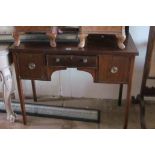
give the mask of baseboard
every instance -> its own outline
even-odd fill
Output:
[[[26,111],[26,112],[28,115],[37,116],[45,117],[60,118],[74,120],[86,121],[93,122],[99,122],[100,120],[100,112],[101,111],[92,109],[74,108],[62,107],[52,106],[40,104],[25,103]],[[20,106],[19,102],[17,102],[13,101],[12,106],[14,110],[17,114],[20,114],[21,112]],[[4,104],[2,100],[0,100],[0,110],[1,112],[5,112],[5,108]]]

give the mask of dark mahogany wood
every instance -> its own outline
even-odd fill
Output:
[[[56,48],[52,48],[49,44],[45,43],[22,43],[17,47],[13,45],[10,47],[10,51],[11,51],[14,57],[14,64],[15,64],[17,80],[26,79],[32,80],[33,90],[35,86],[33,80],[39,80],[50,81],[52,73],[58,70],[63,70],[69,67],[73,67],[79,70],[85,71],[89,73],[93,76],[94,82],[99,83],[124,84],[128,84],[126,105],[125,114],[124,128],[127,128],[130,103],[131,89],[132,79],[134,64],[135,57],[138,53],[134,43],[130,35],[126,40],[125,43],[126,48],[123,50],[119,49],[116,42],[114,41],[116,38],[112,36],[106,36],[102,37],[99,35],[92,36],[90,35],[87,41],[87,45],[82,49],[77,47],[77,43],[59,43]],[[22,86],[17,81],[19,89],[22,109],[24,106],[22,90]],[[24,110],[22,110],[23,119],[26,123],[26,114]]]
[[[26,113],[24,99],[24,95],[22,85],[22,83],[19,72],[19,64],[17,62],[17,58],[15,54],[13,54],[13,60],[15,63],[14,62],[15,67],[16,75],[17,84],[19,96],[21,109],[23,120],[23,122],[26,126],[27,120]]]
[[[50,54],[46,56],[47,65],[50,66],[55,67],[53,66],[58,67],[82,67],[80,66],[84,67],[97,68],[97,57],[95,56],[82,56],[66,55],[68,56],[64,55],[50,55]]]
[[[119,93],[118,101],[118,105],[121,106],[122,102],[122,98],[123,88],[123,84],[120,84]]]
[[[101,82],[116,83],[127,83],[128,81],[129,75],[130,75],[129,71],[131,62],[131,59],[129,57],[123,56],[107,55],[103,55],[101,56],[100,54],[99,59],[99,79],[97,79]],[[117,70],[118,69],[119,70],[113,73],[112,70],[115,66]]]
[[[131,100],[131,93],[132,79],[133,72],[134,66],[134,60],[136,58],[134,58],[132,59],[131,60],[131,61],[129,69],[129,75],[127,89],[126,105],[125,112],[125,117],[124,128],[127,128],[128,124],[129,109],[130,108]]]

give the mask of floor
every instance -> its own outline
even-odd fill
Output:
[[[99,129],[119,129],[123,127],[125,102],[123,102],[121,107],[117,106],[117,101],[113,100],[92,99],[57,99],[50,102],[53,105],[57,105],[61,106],[62,103],[64,107],[65,106],[71,107],[77,107],[90,108],[97,109],[101,110],[100,123],[96,123],[80,121],[67,120],[63,119],[48,118],[42,117],[28,116],[28,123],[26,126],[22,124],[22,119],[21,115],[17,115],[17,120],[15,123],[11,123],[7,121],[6,120],[6,114],[4,113],[0,113],[0,128],[3,129],[3,128],[8,129]],[[140,127],[139,106],[137,105],[132,104],[130,110],[129,121],[128,128],[132,129],[136,129],[140,128]],[[146,102],[146,116],[147,128],[155,128],[155,113],[154,115],[155,107],[155,102]]]

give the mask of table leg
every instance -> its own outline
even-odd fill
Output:
[[[120,84],[119,92],[118,105],[119,106],[121,106],[122,102],[122,98],[123,88],[123,84]]]
[[[127,89],[127,94],[126,103],[125,112],[125,116],[124,129],[126,129],[128,125],[128,121],[129,111],[131,100],[131,84],[128,84]]]
[[[13,59],[15,67],[16,77],[18,90],[20,102],[22,116],[23,118],[23,122],[25,126],[27,122],[26,113],[24,99],[24,95],[23,91],[22,82],[19,75],[19,65],[18,67],[17,63],[18,65],[17,60],[16,54],[13,54]]]
[[[23,122],[26,126],[27,122],[26,113],[24,100],[24,96],[23,92],[22,83],[21,79],[18,77],[17,78],[17,82],[18,90],[20,101],[21,110],[22,112]]]
[[[126,129],[128,125],[129,110],[131,102],[131,94],[132,82],[133,72],[134,66],[134,62],[135,58],[132,58],[131,60],[130,71],[129,69],[130,74],[128,75],[130,75],[128,80],[127,89],[126,105],[125,110],[125,116],[124,125],[124,129]]]
[[[37,101],[37,97],[36,88],[35,81],[33,80],[31,80],[32,88],[33,95],[33,99],[36,103]]]

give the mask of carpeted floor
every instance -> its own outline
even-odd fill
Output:
[[[101,110],[100,123],[85,122],[81,121],[77,121],[61,119],[48,118],[42,117],[28,116],[28,123],[25,127],[22,123],[22,119],[21,115],[17,115],[17,121],[14,123],[10,123],[6,121],[6,114],[4,113],[0,113],[0,128],[21,129],[29,129],[27,128],[36,129],[67,129],[117,129],[121,129],[123,126],[125,105],[123,101],[121,108],[117,105],[117,101],[112,100],[90,99],[55,99],[57,100],[52,100],[49,104],[49,100],[46,104],[56,105],[60,106],[69,107],[77,107],[90,108],[97,109]],[[139,129],[140,127],[139,106],[140,105],[133,105],[132,103],[130,110],[129,120],[128,127],[130,129]],[[155,128],[155,102],[146,102],[146,122],[147,128]]]

